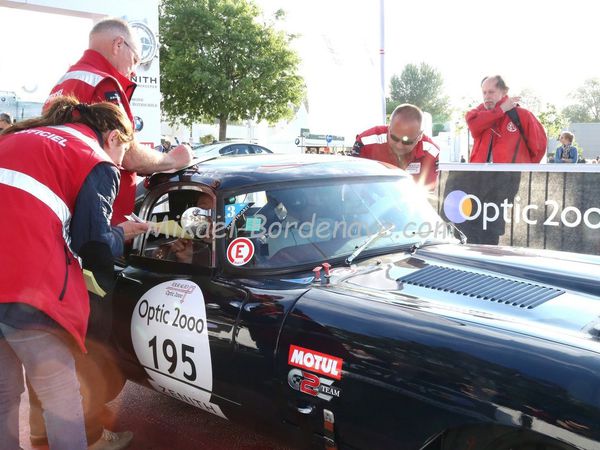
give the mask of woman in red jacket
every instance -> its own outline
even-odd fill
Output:
[[[81,241],[81,237],[72,235],[70,224],[83,221],[80,210],[89,214],[90,208],[75,207],[81,203],[80,193],[90,192],[89,178],[109,188],[89,197],[105,214],[105,223],[97,224],[101,232],[94,239],[107,245],[113,254],[122,252],[123,240],[144,232],[147,225],[126,222],[114,228],[110,227],[111,204],[118,189],[118,167],[133,138],[133,131],[129,120],[117,106],[109,103],[81,104],[73,98],[58,97],[42,117],[17,123],[0,133],[0,197],[2,201],[0,220],[0,341],[0,437],[0,450],[19,449],[18,413],[20,396],[23,391],[23,367],[45,410],[44,415],[51,449],[80,450],[87,448],[80,393],[72,353],[74,343],[83,350],[89,312],[89,301],[79,258],[71,243]]]

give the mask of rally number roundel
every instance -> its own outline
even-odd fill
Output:
[[[254,251],[255,251],[253,243],[249,239],[245,238],[235,238],[229,245],[227,249],[227,258],[230,264],[236,266],[240,266],[244,265],[250,261],[254,255]]]

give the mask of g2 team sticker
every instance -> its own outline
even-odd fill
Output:
[[[131,338],[137,358],[146,371],[149,383],[158,391],[226,419],[219,406],[211,402],[213,384],[211,356],[206,323],[206,309],[202,291],[198,285],[188,280],[175,280],[159,284],[145,293],[136,304],[131,321]]]
[[[253,243],[249,239],[245,238],[235,238],[229,245],[227,249],[227,258],[230,263],[235,266],[240,266],[244,265],[249,262],[254,255],[254,251],[255,251]]]
[[[289,371],[288,376],[288,383],[291,388],[305,394],[318,397],[329,402],[334,397],[339,398],[341,393],[341,389],[333,385],[334,381],[329,379],[319,377],[309,372],[294,368]]]

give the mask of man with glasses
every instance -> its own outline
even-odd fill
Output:
[[[141,61],[139,40],[127,22],[117,18],[109,18],[100,21],[93,27],[89,35],[89,47],[78,62],[73,65],[52,90],[44,106],[45,109],[55,95],[75,95],[81,102],[90,103],[109,101],[122,107],[134,125],[134,119],[129,102],[137,85],[131,79],[137,66]],[[133,210],[135,198],[135,178],[136,172],[143,174],[182,168],[190,162],[193,156],[188,146],[180,145],[167,153],[160,153],[147,146],[141,145],[136,139],[122,164],[127,170],[121,171],[121,187],[114,205],[113,223],[121,223]]]
[[[435,143],[422,132],[422,111],[417,107],[410,104],[401,104],[391,113],[389,126],[376,126],[365,131],[357,136],[353,149],[353,156],[356,156],[388,163],[403,169],[413,176],[414,181],[430,190],[435,188],[438,176],[437,172],[439,149]]]

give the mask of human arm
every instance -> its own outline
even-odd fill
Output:
[[[145,175],[164,171],[180,169],[187,166],[193,158],[193,155],[190,147],[184,144],[179,145],[167,153],[162,153],[140,143],[136,140],[131,147],[126,153],[122,164],[124,168],[130,171]]]
[[[78,194],[70,226],[71,236],[71,248],[83,257],[88,254],[93,258],[95,252],[88,249],[103,247],[102,254],[109,258],[122,256],[124,248],[124,240],[143,233],[148,228],[148,224],[122,224],[116,227],[111,227],[110,220],[112,213],[112,205],[117,194],[119,182],[119,170],[110,163],[100,163],[95,166],[86,178]]]
[[[485,109],[483,105],[478,106],[478,107],[467,112],[465,118],[469,129],[474,138],[478,138],[486,131],[494,126],[495,122],[502,118],[505,112],[500,106],[501,102],[499,102],[493,109],[489,110]]]
[[[518,108],[519,117],[522,123],[523,130],[526,136],[527,146],[529,153],[529,158],[532,163],[539,163],[546,152],[547,144],[547,138],[545,130],[542,125],[534,115],[529,111],[522,108]],[[563,157],[564,155],[564,149],[563,151]]]

